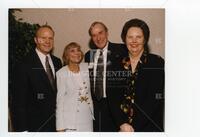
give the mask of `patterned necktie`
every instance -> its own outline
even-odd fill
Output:
[[[46,70],[46,73],[50,82],[53,89],[54,91],[55,89],[55,81],[51,67],[49,63],[49,59],[47,55],[45,61]]]
[[[99,56],[97,64],[96,72],[96,76],[95,91],[95,95],[98,101],[102,99],[103,95],[103,72],[104,68],[103,57],[103,52],[101,49]]]

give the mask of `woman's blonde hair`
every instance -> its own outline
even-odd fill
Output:
[[[62,55],[63,63],[64,65],[68,65],[69,63],[68,52],[69,54],[69,49],[73,48],[77,48],[80,49],[81,54],[81,58],[80,63],[82,60],[84,55],[81,49],[81,47],[78,43],[74,42],[72,42],[67,45],[66,46],[64,49],[63,56]]]

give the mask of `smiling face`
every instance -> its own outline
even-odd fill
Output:
[[[97,47],[97,48],[102,49],[105,47],[108,40],[108,33],[104,27],[104,26],[100,24],[98,24],[94,25],[91,29],[90,34],[91,32],[91,37],[93,41]]]
[[[36,48],[41,52],[46,55],[52,50],[54,42],[54,35],[53,31],[49,28],[48,27],[44,27],[42,28],[41,28],[37,31],[36,36],[34,39],[36,44]]]
[[[144,50],[144,45],[145,41],[143,32],[141,28],[137,27],[131,27],[130,29],[129,27],[128,33],[127,31],[126,39],[125,41],[130,54],[131,54],[131,56],[135,57],[139,57],[140,55]]]
[[[66,57],[68,59],[68,63],[71,64],[79,64],[81,62],[83,55],[82,57],[82,52],[79,47],[72,47],[70,48],[69,48],[67,52]]]

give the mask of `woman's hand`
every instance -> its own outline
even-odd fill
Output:
[[[134,128],[129,124],[127,123],[125,123],[121,125],[120,128],[120,132],[134,132]]]

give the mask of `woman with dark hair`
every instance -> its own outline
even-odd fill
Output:
[[[148,53],[148,42],[150,34],[149,28],[145,22],[139,19],[130,19],[124,26],[121,35],[122,40],[126,44],[128,53],[127,57],[123,58],[123,59],[115,69],[121,72],[123,72],[116,81],[117,87],[115,92],[110,93],[113,101],[112,105],[112,109],[113,115],[118,126],[120,131],[131,132],[160,132],[164,131],[163,125],[164,115],[164,60],[159,56],[152,54]]]
[[[79,44],[73,42],[71,43],[70,43],[65,47],[63,55],[63,59],[65,66],[60,69],[56,74],[57,78],[57,87],[58,91],[57,95],[56,122],[56,127],[57,131],[76,132],[81,132],[85,131],[86,132],[93,131],[93,104],[90,91],[90,86],[89,75],[88,64],[84,63],[81,63],[81,62],[83,58],[83,53]]]

